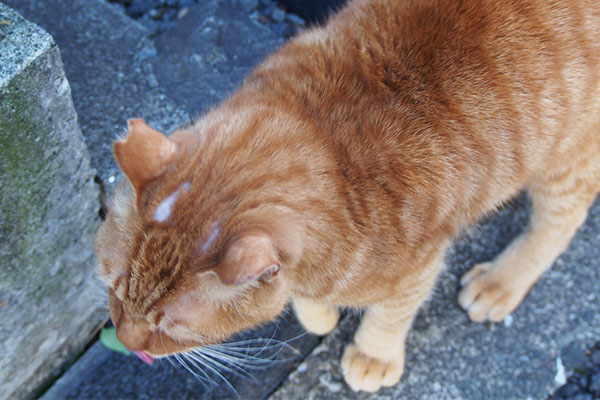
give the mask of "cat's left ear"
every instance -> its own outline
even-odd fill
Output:
[[[278,274],[280,267],[276,249],[270,237],[266,233],[260,232],[253,232],[239,237],[230,244],[223,258],[219,264],[214,270],[222,282],[228,285],[240,285],[260,278],[267,280],[271,279]]]
[[[144,186],[161,175],[173,162],[177,153],[177,145],[163,134],[147,125],[143,119],[132,119],[128,121],[128,134],[125,139],[114,143],[114,151],[116,160],[122,170],[129,179],[138,195]]]

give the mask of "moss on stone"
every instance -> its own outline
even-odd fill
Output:
[[[69,272],[61,267],[63,253],[74,244],[70,242],[78,233],[61,231],[59,235],[53,235],[53,224],[62,224],[60,220],[54,220],[49,216],[69,218],[69,203],[75,201],[73,193],[60,204],[56,204],[50,193],[61,189],[56,187],[59,182],[70,178],[70,173],[61,170],[57,164],[65,146],[69,145],[62,136],[53,131],[52,117],[38,111],[44,109],[43,98],[31,95],[36,89],[32,86],[36,80],[31,75],[36,73],[31,69],[19,75],[0,91],[0,173],[2,181],[2,191],[0,195],[0,206],[2,210],[0,229],[3,249],[2,264],[0,268],[0,296],[5,288],[16,290],[27,287],[26,296],[19,299],[19,303],[26,302],[41,303],[45,297],[59,291],[68,277],[60,276]],[[79,204],[71,204],[76,210]]]
[[[0,280],[20,287],[19,281],[37,275],[28,270],[42,261],[40,254],[35,254],[35,237],[42,225],[42,214],[39,199],[43,188],[38,183],[40,172],[43,168],[43,159],[38,153],[44,145],[40,143],[35,146],[31,143],[31,132],[39,132],[39,137],[48,137],[49,130],[33,120],[30,111],[38,108],[19,89],[19,80],[13,80],[0,94],[0,124],[2,131],[0,138],[0,173],[2,177],[2,194],[0,198],[0,205],[3,211],[2,215],[1,234],[5,243],[10,243],[13,247],[11,251],[16,257],[3,261],[9,263],[0,268]],[[23,257],[29,258],[29,260],[19,260]]]

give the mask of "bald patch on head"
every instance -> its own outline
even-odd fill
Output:
[[[158,205],[156,209],[153,217],[156,221],[160,222],[164,222],[168,220],[172,212],[173,205],[174,205],[179,195],[188,191],[190,186],[190,182],[184,182],[179,188],[166,198]]]

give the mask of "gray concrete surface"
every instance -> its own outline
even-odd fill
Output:
[[[77,121],[68,81],[65,76],[58,48],[51,36],[4,5],[0,3],[0,28],[3,38],[0,44],[0,203],[0,352],[0,399],[29,397],[40,385],[49,380],[74,353],[81,350],[103,318],[102,308],[93,296],[94,287],[90,285],[95,275],[91,267],[93,256],[93,239],[98,222],[99,192],[93,181],[94,175]]]
[[[283,43],[283,38],[275,34],[264,25],[250,18],[248,14],[241,6],[230,0],[219,0],[215,1],[203,1],[189,11],[185,17],[178,22],[176,27],[156,37],[155,42],[157,53],[150,60],[158,82],[165,90],[169,98],[173,101],[184,106],[193,116],[197,116],[220,101],[239,84],[264,57]]]
[[[0,4],[0,21],[4,21],[0,24],[0,34],[2,46],[2,67],[0,70],[0,87],[6,87],[10,81],[50,48],[54,43],[52,37],[40,27],[27,21],[13,10],[5,6]]]

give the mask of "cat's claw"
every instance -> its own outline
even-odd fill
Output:
[[[464,286],[459,294],[458,301],[462,308],[466,310],[471,320],[475,322],[481,322],[488,320],[495,322],[499,322],[515,310],[527,293],[528,287],[523,287],[515,282],[514,277],[506,276],[501,272],[499,267],[488,262],[474,266],[470,271],[463,276],[460,283]]]
[[[393,360],[382,360],[371,357],[361,352],[355,344],[350,344],[346,348],[341,361],[342,370],[345,380],[352,390],[357,391],[375,392],[382,387],[389,387],[395,385],[400,379],[403,373],[404,365],[404,357]]]

